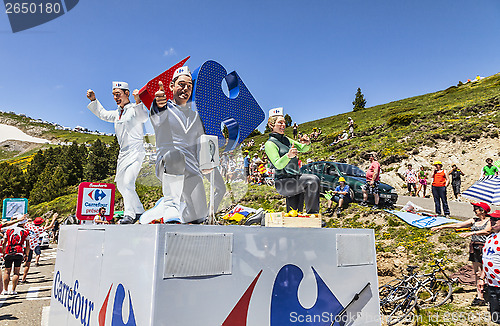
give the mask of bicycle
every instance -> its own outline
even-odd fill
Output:
[[[431,273],[419,275],[415,272],[418,266],[408,266],[407,271],[410,273],[402,279],[396,279],[387,284],[380,287],[379,292],[381,314],[388,316],[388,325],[395,325],[408,316],[415,309],[424,309],[441,306],[452,297],[452,284],[457,281],[449,278],[440,264],[443,260],[438,258],[432,266],[436,266]],[[436,277],[438,273],[442,273],[446,279]]]

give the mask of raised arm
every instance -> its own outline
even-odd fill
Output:
[[[116,111],[109,111],[104,109],[104,108],[96,98],[95,94],[93,90],[89,89],[87,92],[87,97],[91,102],[87,105],[88,109],[92,112],[99,118],[102,120],[109,122],[115,122],[117,115]]]
[[[53,228],[56,220],[58,216],[58,213],[54,213],[52,219],[52,220],[49,226],[44,227],[44,230],[48,230]]]
[[[439,231],[443,229],[455,229],[469,227],[473,225],[474,221],[474,219],[470,219],[465,221],[457,223],[441,225],[442,226],[438,226],[431,228],[431,231]]]

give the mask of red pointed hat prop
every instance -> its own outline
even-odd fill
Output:
[[[172,80],[173,75],[175,70],[183,66],[186,61],[191,57],[189,56],[184,59],[178,63],[162,73],[151,80],[144,86],[139,90],[139,95],[141,100],[149,110],[154,100],[154,95],[159,89],[158,81],[161,81],[165,87],[169,87],[168,86]],[[173,97],[172,93],[167,91],[166,94],[167,100]]]

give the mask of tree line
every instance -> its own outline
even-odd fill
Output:
[[[116,165],[119,149],[119,145],[116,138],[108,146],[97,139],[90,146],[74,142],[69,146],[50,147],[44,150],[38,150],[24,172],[17,166],[6,162],[0,163],[0,198],[28,198],[30,205],[34,205],[52,200],[60,196],[70,193],[71,187],[77,185],[83,181],[99,181],[115,174],[116,170]]]

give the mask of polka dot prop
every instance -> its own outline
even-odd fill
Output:
[[[224,67],[215,61],[207,61],[192,73],[194,84],[193,99],[194,107],[198,112],[202,120],[207,134],[217,136],[219,141],[219,149],[225,145],[224,152],[230,151],[237,147],[265,118],[265,114],[259,105],[245,85],[239,75],[234,71],[228,74]],[[227,83],[229,91],[229,96],[225,96],[221,85],[224,79]],[[228,130],[228,139],[227,143],[222,131],[221,125],[225,125]]]

